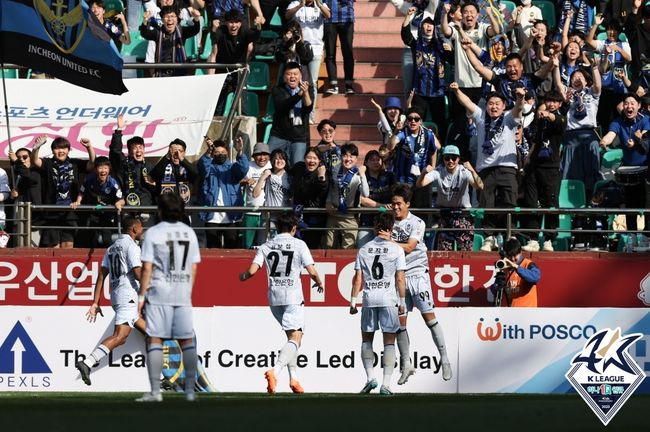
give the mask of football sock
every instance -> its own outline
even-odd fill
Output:
[[[374,354],[372,344],[372,342],[362,342],[361,353],[362,363],[366,372],[367,377],[367,381],[371,381],[374,377]]]
[[[432,334],[433,340],[439,351],[442,362],[449,362],[447,355],[446,347],[444,337],[441,327],[438,322],[435,318],[432,320],[427,322],[426,324],[429,328]]]
[[[390,387],[391,380],[394,368],[396,357],[395,344],[385,344],[384,348],[383,361],[382,368],[383,366],[383,381],[382,385],[386,387]]]
[[[296,355],[298,348],[297,342],[290,340],[281,348],[274,370],[276,376],[281,372],[282,368],[290,362],[292,358]]]
[[[110,351],[104,344],[99,344],[89,356],[87,356],[84,362],[89,368],[92,368],[95,364],[99,363],[101,359],[108,355]]]
[[[162,344],[152,344],[147,347],[147,357],[146,361],[152,395],[160,393],[160,381],[163,365],[163,357]]]
[[[195,345],[192,344],[188,346],[182,347],[183,357],[183,362],[185,369],[185,387],[184,389],[186,394],[190,393],[194,393],[195,389],[196,376],[197,370],[197,365],[198,359]]]
[[[297,349],[295,355],[291,359],[287,366],[289,374],[289,378],[294,380],[298,380],[297,367],[297,363],[298,351]]]
[[[409,355],[410,346],[410,342],[408,334],[406,327],[400,327],[396,335],[397,345],[399,350],[400,356],[400,366],[403,370],[405,366],[406,367],[410,367],[411,363]]]

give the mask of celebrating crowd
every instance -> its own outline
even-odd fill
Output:
[[[88,150],[89,161],[68,159],[69,142],[61,137],[51,142],[53,157],[40,159],[38,149],[46,140],[39,137],[33,150],[21,149],[9,155],[21,176],[9,195],[16,201],[62,205],[96,204],[124,207],[153,204],[160,193],[177,192],[190,206],[251,206],[250,213],[207,212],[191,215],[192,226],[208,228],[199,237],[208,247],[249,248],[264,243],[265,230],[255,229],[275,224],[253,208],[260,206],[293,207],[301,220],[299,232],[310,248],[356,248],[370,239],[373,215],[350,212],[355,206],[389,210],[390,189],[400,183],[412,188],[411,208],[441,208],[439,217],[423,216],[429,228],[438,227],[428,246],[438,250],[472,250],[476,223],[462,208],[558,208],[562,180],[574,180],[585,187],[585,206],[650,208],[650,175],[647,158],[650,123],[650,7],[641,0],[555,0],[550,16],[529,0],[513,2],[484,1],[390,0],[405,15],[399,36],[404,44],[403,69],[404,95],[375,95],[369,108],[377,111],[377,148],[368,151],[362,161],[357,144],[336,142],[336,121],[316,116],[318,70],[323,59],[328,69],[323,94],[355,94],[353,44],[355,3],[351,0],[252,0],[247,8],[241,0],[145,1],[142,15],[139,1],[127,1],[127,12],[104,21],[104,4],[97,0],[90,5],[116,44],[130,44],[129,26],[150,41],[146,61],[181,63],[188,61],[185,40],[196,37],[200,48],[211,42],[209,61],[219,63],[246,62],[268,44],[261,39],[277,7],[283,26],[277,41],[271,45],[282,76],[269,94],[275,109],[268,142],[253,144],[250,158],[240,136],[232,144],[206,138],[206,151],[195,164],[187,161],[183,139],[171,141],[168,154],[151,167],[145,160],[143,139],[134,136],[127,141],[127,156],[122,154],[123,117],[118,119],[109,158],[95,156],[91,142],[81,141]],[[111,232],[96,230],[74,235],[76,226],[111,226],[115,213],[84,214],[66,211],[34,215],[41,225],[70,228],[42,230],[40,246],[108,246]],[[524,214],[518,220],[525,251],[553,251],[559,217]],[[505,228],[505,218],[487,213],[481,221],[482,251],[498,248],[498,230]],[[623,152],[615,180],[604,180],[601,161],[605,153]],[[223,114],[226,94],[236,88],[236,74],[229,74],[216,111]],[[344,83],[340,86],[336,69],[337,39],[343,55]],[[159,76],[187,74],[187,69],[157,70]],[[641,230],[634,216],[627,217],[627,230]],[[316,124],[320,140],[310,135],[309,124]],[[322,213],[301,212],[306,208],[323,208]]]

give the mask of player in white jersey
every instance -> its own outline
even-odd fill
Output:
[[[317,287],[319,292],[323,292],[323,286],[320,278],[315,268],[313,259],[307,245],[301,240],[294,237],[297,228],[298,220],[294,214],[287,212],[279,216],[276,223],[278,233],[275,237],[259,247],[254,259],[247,271],[240,274],[240,280],[244,281],[255,275],[262,266],[266,265],[268,280],[268,300],[271,311],[287,336],[287,342],[281,349],[277,360],[273,368],[265,372],[268,393],[275,393],[277,382],[277,377],[286,364],[289,373],[290,387],[294,393],[305,393],[297,378],[297,357],[303,334],[304,324],[304,302],[301,279],[301,272],[304,267]]]
[[[350,303],[350,314],[357,314],[357,295],[363,290],[361,322],[362,341],[361,356],[367,379],[361,393],[368,393],[378,386],[374,374],[374,363],[373,340],[375,332],[381,328],[383,335],[384,348],[383,361],[383,382],[380,389],[380,394],[391,395],[390,384],[395,362],[395,338],[400,326],[398,314],[405,314],[405,282],[404,273],[407,267],[404,250],[393,242],[377,236],[359,250],[356,258]],[[391,232],[395,219],[393,213],[380,213],[375,224],[375,233],[382,231]],[[397,296],[396,287],[399,292],[399,305]]]
[[[82,361],[77,362],[75,366],[79,371],[84,384],[91,385],[90,374],[91,368],[118,346],[123,345],[134,327],[145,333],[145,322],[138,314],[138,293],[141,268],[140,249],[135,242],[142,237],[143,227],[141,220],[130,216],[124,216],[122,224],[125,233],[110,246],[106,251],[101,264],[101,273],[98,277],[95,287],[93,303],[86,314],[88,321],[95,322],[97,314],[104,316],[99,305],[104,285],[104,279],[109,276],[111,305],[115,312],[114,325],[114,331],[112,335],[105,339]]]
[[[400,328],[397,334],[397,343],[400,354],[400,365],[402,372],[398,381],[399,385],[406,383],[409,377],[415,373],[409,356],[410,344],[406,327],[407,323],[407,314],[415,307],[420,311],[423,318],[432,335],[433,340],[439,351],[442,364],[443,380],[450,380],[452,376],[452,370],[447,354],[443,332],[434,313],[434,305],[430,279],[427,252],[424,242],[425,224],[420,218],[410,213],[409,209],[412,192],[410,186],[403,184],[396,184],[392,191],[391,205],[395,215],[396,222],[391,233],[382,231],[380,235],[386,239],[390,238],[403,248],[406,254],[406,312],[400,316]]]
[[[185,383],[185,394],[188,401],[195,401],[194,385],[196,380],[197,362],[196,346],[193,339],[194,335],[191,296],[200,256],[197,238],[193,230],[182,222],[184,214],[184,205],[182,199],[176,193],[165,193],[158,198],[158,215],[162,221],[148,230],[142,243],[142,267],[141,290],[138,308],[141,314],[146,302],[147,332],[149,337],[147,347],[147,367],[152,391],[135,400],[141,402],[162,402],[159,383],[163,365],[162,341],[168,339],[177,339],[182,349],[186,378]]]

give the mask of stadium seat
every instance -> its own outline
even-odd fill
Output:
[[[438,134],[438,127],[436,123],[432,121],[426,121],[422,124],[426,127],[430,129],[435,133],[433,134]]]
[[[198,51],[196,36],[195,36],[187,38],[184,45],[185,46],[186,56],[188,60],[193,60],[197,59],[199,54]]]
[[[249,63],[250,72],[248,76],[247,87],[248,90],[259,91],[267,91],[270,80],[270,75],[269,68],[268,64],[264,62],[253,61]]]
[[[559,204],[560,208],[584,208],[586,204],[586,195],[584,183],[579,180],[572,180],[564,179],[561,183],[559,198]]]
[[[272,29],[277,31],[281,29],[282,25],[282,21],[277,8],[276,9],[271,19],[270,25],[271,29]]]
[[[607,169],[613,169],[622,162],[623,154],[622,149],[610,149],[605,151],[602,156],[601,167]]]
[[[514,2],[509,1],[505,0],[501,0],[501,4],[507,8],[510,12],[513,12],[516,8],[516,6]]]
[[[112,18],[119,13],[123,13],[125,9],[122,0],[104,0],[104,11],[105,9],[104,18],[107,19]]]
[[[224,107],[223,116],[227,116],[232,108],[234,100],[234,94],[235,93],[232,92],[228,93]]]
[[[272,128],[272,124],[267,124],[265,127],[265,131],[263,139],[264,144],[268,144],[269,139],[270,137],[270,133]]]
[[[122,45],[121,54],[123,57],[128,56],[134,56],[140,60],[145,60],[148,44],[148,40],[144,39],[140,34],[139,30],[130,30],[131,43],[128,45]]]
[[[532,2],[535,6],[539,7],[542,13],[543,19],[548,23],[548,27],[549,31],[555,28],[556,24],[556,17],[555,6],[553,2],[545,0],[536,0]]]
[[[18,78],[18,70],[16,69],[1,69],[2,76],[7,79],[14,79]]]
[[[480,251],[480,249],[484,241],[484,236],[480,234],[475,233],[473,237],[473,251]]]
[[[242,109],[245,115],[256,117],[256,118],[260,116],[259,99],[258,95],[253,92],[246,91],[243,96]]]
[[[571,216],[566,214],[560,214],[559,217],[558,229],[568,230],[559,232],[558,232],[556,237],[553,241],[553,247],[555,251],[569,251],[570,245],[572,235],[570,231],[572,227],[572,223]]]
[[[272,123],[273,119],[273,116],[275,111],[274,100],[271,94],[268,95],[267,103],[266,112],[262,119],[263,124],[264,123]]]

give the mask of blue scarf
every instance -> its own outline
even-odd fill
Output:
[[[339,199],[338,210],[343,214],[347,214],[348,207],[346,199],[349,191],[349,187],[350,183],[354,176],[358,171],[358,167],[354,166],[343,175],[339,172],[337,179],[339,194]]]
[[[302,125],[302,120],[301,116],[302,112],[302,97],[294,106],[292,110],[289,115],[292,120],[294,126]],[[284,85],[286,89],[292,97],[300,92],[300,86],[293,89],[287,85]]]
[[[52,173],[51,172],[56,191],[56,205],[68,205],[72,203],[70,192],[72,182],[75,181],[73,166],[68,157],[63,163],[54,158],[52,158],[53,162]]]
[[[495,146],[494,147],[493,141],[497,134],[503,132],[503,122],[505,113],[502,113],[495,121],[492,126],[492,120],[486,113],[484,120],[485,133],[485,137],[484,141],[482,145],[482,150],[485,155],[489,156],[493,154]]]

